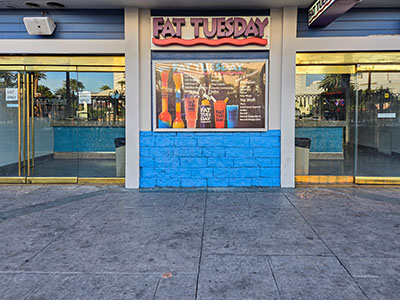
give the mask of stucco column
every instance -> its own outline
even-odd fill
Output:
[[[126,87],[126,142],[126,182],[125,186],[128,188],[139,188],[139,175],[140,171],[139,166],[139,128],[140,124],[139,113],[139,98],[140,94],[139,83],[139,12],[138,8],[132,7],[125,7],[125,65]]]
[[[270,53],[269,66],[270,70],[269,74],[269,112],[268,119],[269,123],[268,129],[271,130],[281,129],[281,123],[280,119],[281,115],[281,99],[282,77],[282,32],[283,10],[280,8],[276,9],[271,9],[270,36]]]
[[[296,41],[297,19],[297,7],[286,7],[283,9],[282,48],[282,67],[281,90],[281,187],[295,187],[295,182],[295,110],[296,76]]]

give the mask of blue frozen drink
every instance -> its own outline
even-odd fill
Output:
[[[230,128],[235,128],[237,127],[238,115],[238,105],[228,105],[226,106],[227,110],[227,127]]]

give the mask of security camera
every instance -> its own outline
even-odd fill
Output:
[[[56,27],[56,25],[54,21],[49,17],[24,17],[23,19],[26,29],[27,30],[29,35],[52,35]]]

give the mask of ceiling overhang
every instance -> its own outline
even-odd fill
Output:
[[[0,0],[0,9],[10,8],[19,9],[35,8],[39,10],[48,9],[54,9],[54,3],[50,7],[49,2],[57,2],[63,5],[67,9],[121,9],[125,7],[135,7],[147,9],[175,9],[173,10],[190,9],[226,9],[255,9],[278,8],[293,6],[301,8],[309,8],[315,0],[249,0],[245,1],[241,0],[204,0],[200,1],[196,0],[143,0],[84,0],[86,1],[77,0]],[[373,7],[400,7],[400,0],[364,0],[358,7],[362,8]],[[31,6],[33,2],[35,6]]]

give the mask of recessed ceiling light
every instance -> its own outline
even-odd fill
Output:
[[[61,3],[57,2],[47,2],[47,4],[46,2],[47,6],[54,8],[65,8],[65,5]]]
[[[6,8],[11,9],[18,9],[18,6],[14,5],[11,5],[9,4],[5,6]]]
[[[38,3],[30,2],[25,2],[25,5],[31,8],[40,8],[40,5]]]

